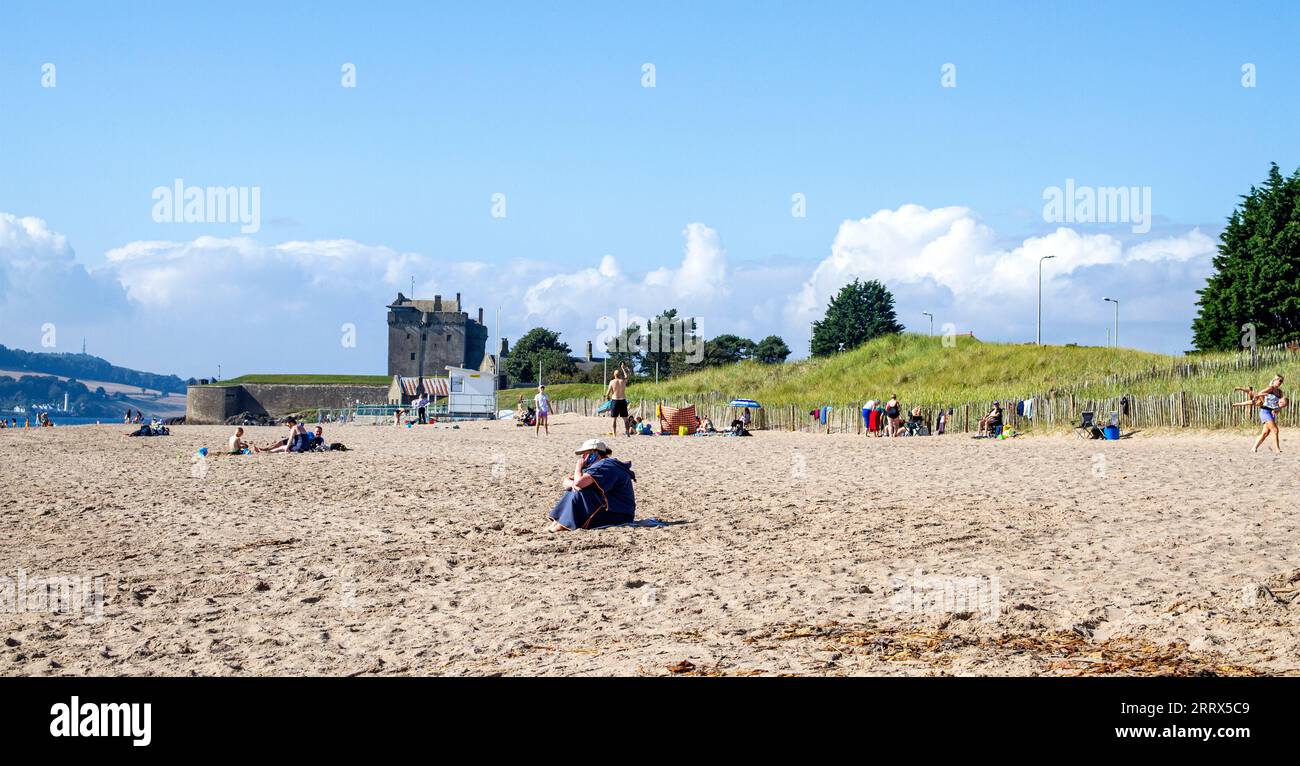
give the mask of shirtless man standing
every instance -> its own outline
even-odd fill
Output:
[[[607,395],[612,403],[611,409],[612,425],[611,436],[616,436],[618,431],[618,420],[622,417],[626,436],[632,436],[628,429],[630,419],[626,392],[628,373],[626,363],[621,363],[608,384]]]

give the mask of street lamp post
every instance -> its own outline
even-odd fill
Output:
[[[1114,330],[1112,336],[1114,346],[1118,348],[1119,344],[1118,340],[1119,334],[1119,300],[1107,297],[1103,297],[1103,300],[1107,302],[1111,302],[1115,304],[1115,309]]]
[[[1038,262],[1038,289],[1037,306],[1036,339],[1036,345],[1041,345],[1041,316],[1042,304],[1041,300],[1042,294],[1042,265],[1044,260],[1055,258],[1055,255],[1047,255],[1040,258]]]
[[[920,312],[925,316],[929,317],[929,336],[932,337],[933,333],[933,321],[934,317],[932,313],[928,312]]]

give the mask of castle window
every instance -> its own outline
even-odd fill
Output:
[[[413,351],[410,355],[410,360],[413,361],[416,359],[416,355]]]
[[[446,337],[447,342],[451,342],[452,338],[451,334],[448,334]]]

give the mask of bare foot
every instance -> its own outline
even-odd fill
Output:
[[[568,531],[567,528],[558,522],[552,522],[547,529],[548,532],[553,532]]]

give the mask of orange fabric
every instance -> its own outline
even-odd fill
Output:
[[[688,434],[695,431],[697,422],[695,406],[689,405],[681,408],[661,407],[660,422],[660,431],[669,434],[677,434],[680,427],[685,426]]]

